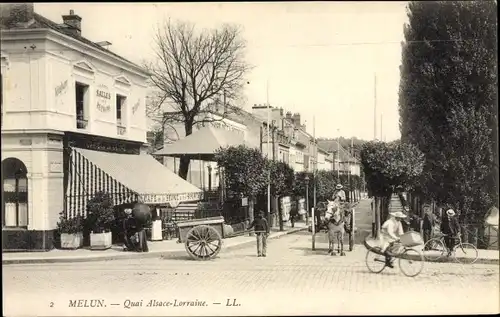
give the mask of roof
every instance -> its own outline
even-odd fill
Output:
[[[210,160],[219,148],[229,146],[236,146],[245,144],[244,136],[236,132],[210,126],[206,126],[179,140],[170,145],[167,145],[162,149],[154,153],[154,155],[165,156],[175,156],[188,155],[194,158],[206,159]]]
[[[331,152],[335,152],[336,153],[338,148],[340,150],[338,154],[341,162],[358,162],[358,160],[350,154],[349,153],[345,148],[340,145],[340,147],[337,140],[318,140],[318,142],[319,146],[331,153]]]
[[[44,17],[38,13],[34,13],[33,17],[35,22],[28,27],[30,29],[50,29],[62,34],[68,36],[81,42],[85,44],[93,47],[103,52],[110,54],[119,59],[138,68],[143,69],[142,67],[109,50],[94,42],[80,35],[73,32],[64,24],[59,24]],[[15,29],[16,27],[12,25],[6,25],[6,28]]]
[[[194,197],[199,197],[201,190],[171,171],[149,155],[120,154],[96,151],[78,148],[73,148],[78,152],[110,176],[128,188],[141,196],[147,197],[153,195],[167,196],[163,199],[170,201],[184,201],[195,200]]]

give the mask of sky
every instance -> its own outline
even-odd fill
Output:
[[[170,18],[194,23],[201,28],[213,28],[225,23],[236,23],[243,27],[243,36],[247,42],[246,59],[254,68],[247,76],[248,84],[245,89],[245,109],[250,111],[253,104],[265,104],[268,96],[270,105],[289,111],[300,113],[309,133],[313,133],[314,121],[316,137],[334,138],[340,135],[346,137],[354,136],[366,140],[374,139],[374,116],[377,121],[377,137],[390,141],[400,137],[398,108],[399,68],[401,61],[401,42],[403,38],[403,25],[407,22],[406,2],[307,2],[171,3],[35,3],[35,12],[61,24],[62,16],[72,9],[82,18],[82,35],[93,41],[108,41],[112,43],[109,49],[136,63],[153,58],[153,36],[155,27],[165,19]]]

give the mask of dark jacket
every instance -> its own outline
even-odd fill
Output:
[[[423,222],[423,229],[426,230],[432,230],[435,225],[435,219],[433,214],[427,213],[424,215]]]
[[[270,229],[267,221],[265,218],[255,218],[254,220],[247,229],[248,230],[255,226],[255,232],[264,232],[269,233]]]
[[[441,228],[440,229],[443,234],[452,235],[457,235],[460,231],[458,220],[456,217],[451,217],[445,216],[441,224]]]

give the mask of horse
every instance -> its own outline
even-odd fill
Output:
[[[328,200],[327,210],[325,214],[325,220],[328,234],[329,246],[328,254],[332,255],[336,255],[334,248],[334,239],[337,238],[338,246],[338,252],[342,256],[346,255],[343,248],[343,242],[344,236],[346,232],[346,215],[341,208],[338,200],[330,201]]]

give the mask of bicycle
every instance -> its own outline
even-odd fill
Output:
[[[423,270],[424,264],[424,258],[422,253],[415,249],[404,246],[401,242],[396,243],[390,243],[389,249],[395,248],[397,252],[391,252],[392,257],[398,258],[398,266],[403,274],[408,277],[415,277]],[[368,249],[365,260],[369,270],[374,273],[379,273],[383,271],[387,265],[381,247],[374,247]],[[410,271],[410,266],[414,268],[413,272]],[[374,266],[379,265],[379,268]],[[373,263],[374,267],[371,266]]]
[[[478,258],[478,250],[473,244],[469,243],[463,243],[460,236],[454,238],[459,240],[457,244],[455,239],[455,244],[451,252],[447,247],[444,238],[449,235],[444,234],[440,237],[436,237],[431,239],[427,241],[424,245],[423,253],[426,260],[433,261],[437,261],[443,257],[443,256],[452,254],[455,261],[462,264],[472,264],[476,262]]]

